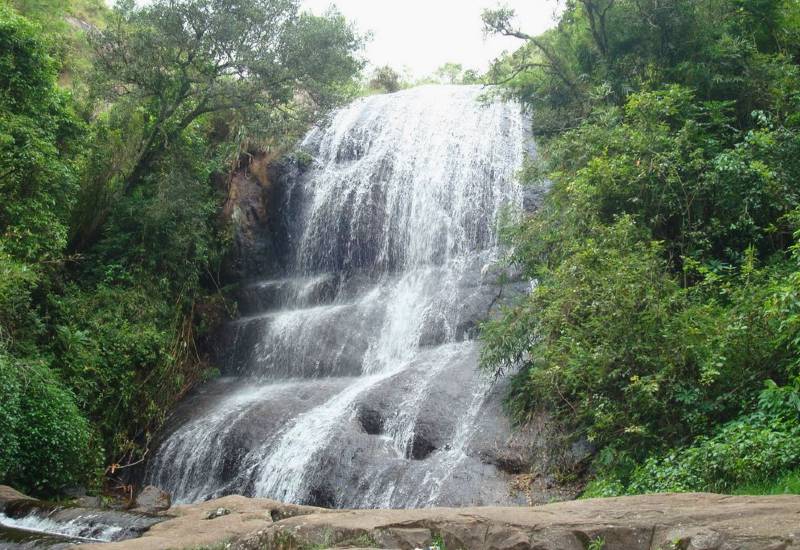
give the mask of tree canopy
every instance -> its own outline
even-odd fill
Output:
[[[299,102],[307,102],[315,108],[327,108],[344,96],[361,64],[355,54],[362,39],[343,17],[334,11],[323,17],[299,13],[297,0],[239,0],[234,4],[226,0],[156,1],[138,8],[132,0],[116,3],[110,23],[92,37],[97,59],[99,89],[108,97],[136,103],[137,107],[146,111],[138,137],[138,149],[128,173],[124,176],[123,191],[129,193],[151,166],[157,156],[168,148],[186,128],[202,115],[235,110],[244,116],[262,109],[289,111]]]

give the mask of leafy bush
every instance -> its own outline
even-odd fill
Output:
[[[0,239],[6,252],[17,258],[32,261],[57,257],[66,243],[68,214],[77,188],[75,161],[80,155],[80,139],[82,127],[73,111],[69,95],[55,86],[57,62],[49,56],[47,47],[36,26],[3,4],[0,8],[0,94],[0,196]]]
[[[512,368],[522,364],[522,371],[516,375],[509,403],[518,421],[542,405],[554,410],[575,435],[582,434],[603,450],[598,457],[601,464],[624,462],[626,456],[643,459],[654,448],[680,443],[709,431],[718,422],[730,419],[754,402],[762,379],[784,380],[787,372],[779,368],[786,355],[775,347],[777,328],[765,311],[769,287],[763,284],[766,275],[754,269],[738,276],[703,272],[704,282],[686,291],[670,273],[660,245],[641,239],[641,231],[630,217],[623,217],[611,226],[596,225],[588,238],[565,245],[564,258],[552,271],[542,272],[538,286],[521,304],[506,311],[504,316],[483,326],[483,364]]]
[[[40,362],[22,362],[0,353],[0,388],[7,391],[0,407],[0,449],[0,478],[20,489],[35,494],[54,495],[71,486],[93,484],[97,479],[102,451],[97,445],[90,425],[77,408],[72,394],[58,384],[56,376]]]
[[[730,492],[741,486],[762,484],[794,470],[800,465],[800,388],[796,386],[779,387],[771,381],[761,393],[757,411],[725,424],[711,437],[699,437],[689,446],[651,457],[635,468],[628,479],[620,480],[611,474],[592,482],[584,493],[584,497],[659,492],[711,491]]]
[[[5,347],[24,348],[30,345],[29,338],[37,333],[39,322],[38,318],[31,310],[31,293],[39,281],[39,276],[35,267],[23,262],[16,260],[6,253],[0,245],[0,346]]]
[[[144,281],[124,282],[124,272],[110,271],[108,283],[85,289],[72,285],[63,296],[54,301],[59,322],[56,327],[54,351],[61,376],[76,395],[78,404],[89,417],[102,435],[103,443],[111,458],[119,461],[124,454],[138,449],[149,440],[151,431],[159,426],[171,401],[189,381],[182,375],[171,352],[175,331],[175,311],[169,304],[169,294],[154,281],[148,289]]]
[[[19,425],[20,397],[20,389],[14,366],[12,366],[10,358],[0,350],[0,394],[3,398],[0,402],[0,457],[0,479],[6,479],[10,471],[15,467],[19,454],[19,444],[17,436],[17,430]]]

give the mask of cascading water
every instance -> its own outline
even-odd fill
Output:
[[[250,314],[230,326],[233,343],[225,378],[211,383],[183,404],[175,426],[147,467],[146,481],[170,491],[179,503],[236,493],[336,507],[401,507],[509,502],[504,475],[485,459],[507,428],[496,405],[499,396],[477,370],[476,327],[499,297],[498,273],[490,267],[499,255],[497,231],[504,210],[522,208],[522,189],[514,182],[527,148],[526,123],[518,105],[497,101],[480,102],[480,87],[433,86],[359,100],[336,113],[327,124],[310,132],[301,145],[305,165],[278,183],[284,230],[274,238],[284,244],[286,268],[282,276],[250,285],[242,307]]]
[[[59,549],[72,547],[77,544],[101,542],[114,542],[139,537],[145,531],[164,519],[158,517],[132,512],[64,506],[26,499],[0,500],[0,549],[47,548]]]

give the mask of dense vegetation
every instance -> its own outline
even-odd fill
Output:
[[[504,8],[484,13],[486,30],[523,39],[522,48],[495,63],[491,77],[530,109],[540,154],[522,175],[531,185],[551,185],[542,210],[505,230],[513,249],[512,260],[539,282],[532,294],[483,327],[485,367],[515,373],[508,407],[519,422],[546,410],[575,438],[587,439],[595,450],[587,496],[675,490],[733,490],[745,484],[766,484],[800,467],[800,244],[800,3],[790,0],[568,0],[556,29],[532,37],[514,27],[513,12]]]
[[[522,48],[499,60],[485,78],[450,63],[422,83],[495,83],[530,110],[540,155],[523,170],[526,183],[550,188],[541,210],[506,227],[512,262],[538,283],[532,293],[482,328],[484,367],[514,376],[508,408],[519,423],[545,411],[563,426],[568,441],[586,439],[594,449],[588,495],[691,490],[746,491],[797,490],[800,451],[800,5],[794,0],[567,0],[557,28],[535,37],[516,29],[511,9],[485,12],[486,31],[518,37]],[[360,37],[336,11],[322,17],[300,13],[297,0],[156,0],[138,8],[128,0],[109,9],[99,0],[17,0],[0,6],[0,481],[37,494],[56,495],[73,486],[97,487],[104,475],[140,462],[169,408],[192,386],[215,373],[203,353],[203,337],[227,314],[222,273],[232,229],[221,215],[228,173],[246,151],[280,149],[320,113],[354,94],[400,90],[412,82],[390,67],[377,67],[365,87],[358,83]]]
[[[226,314],[220,274],[232,229],[219,213],[226,198],[226,174],[247,150],[279,148],[322,111],[356,92],[361,38],[336,11],[321,17],[300,12],[296,0],[219,0],[154,1],[140,7],[122,0],[111,11],[102,3],[20,0],[0,5],[0,365],[0,481],[37,494],[54,495],[74,486],[98,487],[104,471],[112,473],[140,461],[170,406],[194,384],[213,373],[201,350],[205,333]]]

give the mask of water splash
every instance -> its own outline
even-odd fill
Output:
[[[27,515],[21,518],[11,518],[0,512],[0,526],[21,530],[33,533],[54,534],[84,542],[106,542],[115,540],[124,529],[120,526],[96,524],[92,521],[97,516],[89,515],[63,522],[58,522],[48,517],[35,514]]]

